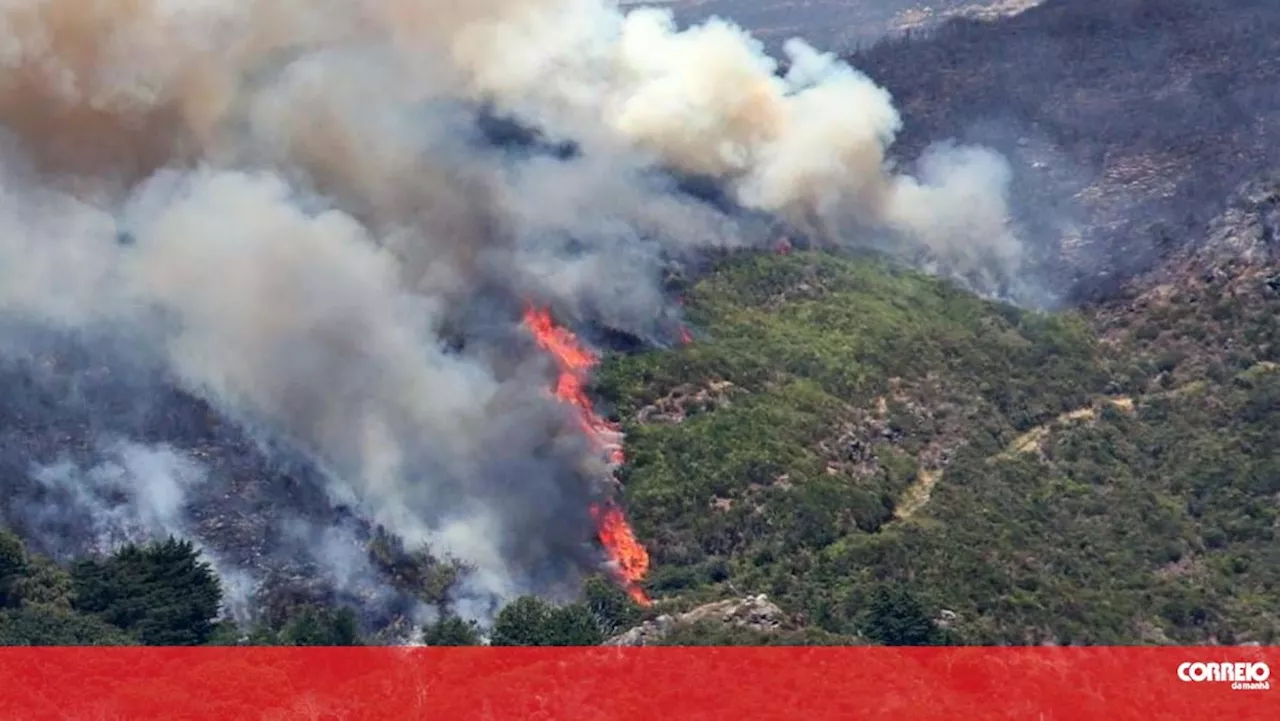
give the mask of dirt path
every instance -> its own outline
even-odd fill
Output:
[[[994,458],[1001,459],[1011,458],[1023,453],[1038,452],[1041,444],[1055,427],[1063,424],[1094,419],[1100,407],[1108,404],[1125,412],[1132,412],[1135,402],[1131,397],[1121,396],[1100,399],[1089,406],[1064,413],[1050,421],[1027,431],[1014,440],[1006,450]],[[905,520],[911,518],[929,503],[933,490],[942,479],[943,473],[942,469],[920,470],[915,482],[903,493],[895,511],[895,520]]]
[[[916,481],[905,491],[895,510],[895,519],[904,520],[909,518],[930,502],[932,492],[944,473],[940,470],[923,470],[918,473]]]
[[[1100,406],[1110,405],[1126,412],[1133,412],[1135,401],[1127,396],[1103,398],[1086,407],[1064,413],[1046,423],[1031,429],[1015,439],[1005,451],[996,457],[1000,459],[1011,458],[1024,453],[1037,452],[1042,442],[1056,426],[1074,422],[1092,420],[1096,417]]]
[[[1113,396],[1096,399],[1088,406],[1064,413],[1044,424],[1035,427],[1020,435],[1002,452],[991,460],[1007,460],[1026,453],[1039,453],[1041,445],[1054,429],[1065,424],[1093,420],[1102,408],[1109,405],[1127,413],[1133,413],[1136,404],[1135,399],[1129,396]],[[895,521],[907,520],[916,514],[929,503],[933,491],[942,479],[943,469],[920,470],[916,481],[903,492],[895,511]],[[1144,398],[1152,399],[1174,397],[1196,392],[1206,387],[1205,381],[1194,381],[1174,389],[1145,395]],[[1263,360],[1240,374],[1243,378],[1256,375],[1280,371],[1280,364]]]

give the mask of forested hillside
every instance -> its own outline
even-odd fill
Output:
[[[400,634],[362,635],[354,608],[302,600],[262,611],[255,623],[240,625],[222,614],[223,591],[220,579],[190,543],[171,538],[142,546],[126,545],[105,558],[88,557],[63,566],[28,550],[14,534],[0,530],[0,646],[125,645],[185,646],[200,645],[247,645],[332,646],[415,642],[430,645],[475,645],[482,641],[477,625],[447,613],[412,629],[398,629]],[[558,607],[533,597],[524,597],[504,608],[486,641],[495,645],[594,645],[642,620],[640,610],[609,580],[598,578],[587,581],[583,602]],[[428,592],[427,582],[415,590]]]
[[[1274,543],[1280,482],[1280,377],[1271,352],[1238,356],[1203,376],[1177,373],[1186,351],[1151,355],[1124,343],[1112,347],[1090,336],[1080,316],[1044,317],[980,303],[923,278],[883,274],[864,262],[801,256],[737,262],[699,285],[690,296],[709,340],[683,351],[622,359],[608,367],[603,386],[618,402],[629,433],[628,497],[642,535],[651,539],[657,565],[652,591],[684,602],[761,591],[823,630],[852,635],[866,631],[876,599],[885,594],[914,598],[959,643],[1120,643],[1272,641],[1280,626],[1276,596],[1280,562]],[[1188,329],[1210,348],[1220,341],[1205,324]]]
[[[1280,559],[1274,543],[1280,499],[1280,295],[1274,269],[1275,183],[1249,185],[1194,251],[1171,256],[1158,274],[1135,281],[1127,298],[1079,312],[1043,316],[981,301],[935,280],[892,270],[872,260],[802,254],[746,257],[731,261],[689,289],[687,307],[702,337],[685,349],[616,358],[606,366],[600,384],[626,426],[630,461],[624,475],[631,511],[656,555],[652,591],[678,605],[743,593],[766,593],[806,624],[834,633],[886,641],[876,614],[888,598],[934,619],[910,640],[976,643],[1133,643],[1272,642],[1280,628]]]

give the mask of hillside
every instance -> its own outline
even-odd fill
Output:
[[[650,56],[614,52],[615,5],[592,2],[591,43],[564,43],[562,17],[492,3],[495,52],[455,53],[472,29],[378,17],[372,54],[335,52],[357,16],[315,14],[333,38],[311,38],[311,22],[261,22],[257,2],[234,3],[243,26],[279,29],[250,59],[203,52],[158,75],[146,108],[130,78],[152,76],[155,54],[113,40],[139,20],[126,11],[84,28],[72,0],[55,0],[53,44],[33,25],[25,78],[0,96],[0,125],[14,135],[3,175],[0,313],[0,643],[387,643],[536,645],[774,643],[1276,643],[1280,508],[1280,103],[1280,5],[1269,0],[1078,0],[914,2],[675,1],[681,19],[724,14],[759,32],[770,50],[794,31],[836,48],[894,97],[815,120],[812,128],[846,130],[864,121],[888,134],[901,114],[899,142],[830,146],[870,151],[874,168],[844,162],[833,180],[801,182],[760,208],[737,197],[709,150],[751,124],[705,85],[685,41],[745,59],[755,51],[733,37],[650,29],[672,56],[654,90],[693,89],[683,103],[628,96],[654,126],[609,121],[634,79],[627,71],[600,85],[598,57],[629,57],[643,73]],[[999,305],[916,268],[858,221],[830,247],[785,224],[825,205],[827,184],[930,174],[927,147],[952,139],[993,147],[1014,166],[1007,213],[1001,186],[962,196],[919,194],[905,234],[945,231],[953,201],[989,220],[963,242],[1019,237],[1028,256],[996,274],[1036,309]],[[784,134],[761,146],[799,154],[745,153],[777,170],[825,165],[828,148]],[[435,104],[414,90],[421,51],[456,61]],[[68,112],[58,72],[64,62],[105,87]],[[204,29],[195,13],[143,21],[153,39]],[[807,118],[806,92],[773,96],[760,118]],[[495,98],[456,78],[490,79],[513,94]],[[547,118],[512,116],[527,91]],[[727,122],[691,139],[704,110]],[[896,182],[867,198],[905,198]],[[921,29],[873,43],[889,26]],[[559,118],[570,97],[585,114]],[[531,52],[504,52],[516,36]]]
[[[1264,0],[1050,0],[1039,2],[913,2],[909,1],[776,3],[765,0],[676,1],[668,4],[683,22],[696,22],[714,14],[732,19],[765,40],[777,56],[785,39],[800,33],[822,49],[842,51],[851,64],[891,92],[904,122],[894,153],[907,167],[932,143],[952,138],[996,148],[1012,163],[1018,181],[1013,190],[1013,208],[1032,249],[1027,275],[1068,304],[1106,299],[1131,275],[1149,270],[1173,245],[1199,235],[1205,224],[1222,210],[1223,199],[1239,184],[1275,166],[1280,137],[1274,88],[1280,75],[1280,5]]]
[[[701,337],[683,350],[613,358],[602,371],[600,392],[615,401],[628,436],[627,497],[641,536],[650,540],[656,568],[649,586],[660,602],[678,608],[724,596],[765,593],[807,625],[838,634],[866,635],[878,598],[896,595],[920,604],[953,641],[972,643],[1134,643],[1273,642],[1280,627],[1280,559],[1274,546],[1280,489],[1280,336],[1276,320],[1280,295],[1264,281],[1274,261],[1275,194],[1252,185],[1202,246],[1220,254],[1170,260],[1170,272],[1195,262],[1205,280],[1196,287],[1148,285],[1130,300],[1082,312],[1042,316],[984,302],[930,279],[886,268],[873,260],[801,254],[736,258],[690,288],[686,305]]]
[[[657,603],[645,612],[606,580],[589,581],[583,602],[556,607],[534,598],[521,598],[500,612],[490,640],[499,644],[615,643],[1273,643],[1280,628],[1280,556],[1273,541],[1280,518],[1280,283],[1277,278],[1280,181],[1263,179],[1242,187],[1208,233],[1108,304],[1058,315],[1029,312],[990,302],[877,258],[806,252],[738,254],[683,289],[693,343],[676,349],[614,354],[600,367],[594,390],[611,403],[627,437],[620,476],[628,509],[654,560],[645,588]],[[217,596],[189,546],[161,545],[59,567],[0,535],[0,633],[9,643],[140,642],[187,627],[165,608],[192,606],[200,642],[357,643],[356,619],[333,612],[332,602],[301,597],[260,617],[256,628],[216,623]],[[385,567],[407,594],[442,599],[451,582],[426,567],[387,558]],[[422,629],[427,644],[476,643],[476,629],[449,615]],[[116,608],[122,593],[149,599],[123,617]],[[136,570],[170,565],[188,569],[176,574]]]
[[[890,90],[902,113],[905,125],[897,149],[904,161],[915,158],[926,145],[945,138],[958,138],[996,148],[1012,161],[1018,181],[1014,194],[1015,211],[1041,254],[1037,280],[1063,293],[1068,303],[1108,298],[1131,275],[1147,271],[1181,243],[1199,238],[1236,186],[1274,168],[1280,159],[1280,107],[1273,91],[1280,74],[1280,5],[1266,0],[1049,0],[1024,12],[992,22],[958,19],[921,36],[889,39],[850,55],[850,62]]]
[[[777,0],[667,0],[659,2],[634,2],[625,4],[669,6],[682,22],[698,22],[712,16],[729,18],[742,25],[771,46],[778,46],[791,37],[801,36],[836,50],[869,44],[881,38],[912,30],[928,29],[955,17],[992,18],[1016,13],[1036,4],[1040,0],[937,0],[930,2],[915,0],[811,0],[801,3],[781,2]]]

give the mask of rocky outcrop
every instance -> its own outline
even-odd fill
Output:
[[[1280,326],[1275,322],[1280,305],[1280,175],[1274,172],[1240,185],[1202,233],[1184,242],[1152,271],[1131,279],[1123,296],[1090,309],[1095,327],[1104,341],[1139,357],[1159,371],[1157,375],[1132,373],[1124,393],[1166,392],[1208,377],[1220,379],[1259,364],[1275,362],[1280,342]]]
[[[726,381],[713,381],[703,388],[688,384],[680,385],[664,397],[640,409],[635,417],[640,424],[678,424],[691,415],[709,412],[730,404],[730,396],[738,390],[733,384]]]
[[[1140,309],[1153,304],[1164,304],[1177,297],[1199,301],[1201,296],[1223,297],[1227,295],[1237,297],[1273,294],[1280,288],[1275,267],[1280,260],[1280,173],[1271,173],[1243,184],[1229,197],[1225,209],[1210,222],[1204,234],[1171,253],[1151,272],[1135,277],[1128,285],[1133,307]]]
[[[1210,255],[1222,260],[1233,260],[1250,265],[1261,265],[1273,263],[1280,259],[1280,174],[1274,173],[1242,185],[1234,194],[1226,211],[1212,222],[1207,239],[1197,255]]]
[[[762,631],[780,630],[786,626],[786,618],[784,612],[763,594],[742,599],[732,599],[700,606],[686,613],[675,615],[663,615],[606,641],[604,645],[613,646],[643,646],[657,643],[678,626],[710,621]]]

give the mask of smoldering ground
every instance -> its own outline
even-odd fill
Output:
[[[1040,280],[1065,305],[1106,302],[1124,291],[1130,280],[1156,268],[1185,241],[1202,237],[1238,186],[1274,168],[1280,160],[1280,98],[1273,91],[1280,48],[1280,5],[1266,0],[1166,0],[1162,2],[1095,0],[1050,0],[999,22],[960,21],[909,39],[887,40],[849,55],[851,61],[893,92],[908,122],[893,149],[910,160],[940,137],[958,137],[1002,150],[1018,173],[1010,204],[1033,227],[1018,236],[1031,248],[1023,266],[1041,267]],[[920,71],[936,67],[948,68],[944,74]]]
[[[95,539],[107,528],[185,529],[224,555],[204,507],[227,507],[218,522],[253,526],[265,506],[283,506],[257,534],[264,555],[309,544],[284,542],[301,519],[323,531],[340,508],[405,540],[467,563],[466,599],[500,599],[527,592],[564,596],[603,559],[593,546],[589,503],[611,493],[598,458],[548,393],[548,365],[518,325],[523,303],[547,304],[571,322],[604,325],[657,341],[674,310],[661,285],[663,269],[706,251],[772,243],[770,217],[830,244],[856,244],[872,237],[921,252],[961,274],[1017,274],[1021,246],[1005,219],[1009,172],[999,155],[977,148],[941,146],[922,158],[916,178],[896,172],[885,155],[902,123],[888,95],[859,72],[799,41],[788,44],[786,73],[742,30],[719,20],[681,31],[659,10],[622,11],[604,0],[498,0],[461,4],[429,0],[278,0],[181,4],[157,0],[21,0],[0,9],[0,119],[9,133],[0,149],[0,303],[8,325],[64,334],[91,362],[103,353],[147,372],[111,387],[144,406],[177,391],[253,442],[253,458],[270,459],[276,447],[291,448],[313,468],[293,475],[227,467],[203,475],[177,474],[185,466],[128,463],[135,424],[114,441],[100,415],[139,411],[83,403],[83,459],[72,463],[53,454],[25,457],[37,486],[78,497]],[[476,119],[496,113],[535,133],[550,152],[484,139]],[[711,203],[677,189],[679,177],[700,177],[723,190],[727,203]],[[102,485],[133,503],[127,516],[112,516],[96,494]],[[29,336],[14,332],[2,340],[10,356],[34,358]],[[316,553],[345,579],[358,575],[337,551]],[[42,519],[29,500],[8,506],[7,514]],[[225,504],[238,490],[255,502]]]

